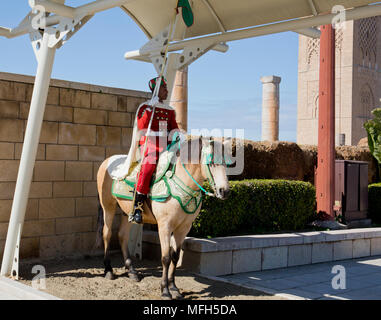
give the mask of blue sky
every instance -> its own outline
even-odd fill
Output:
[[[279,34],[237,41],[229,42],[230,49],[227,53],[209,52],[189,67],[189,81],[188,128],[204,129],[245,129],[245,138],[253,140],[261,140],[261,122],[262,88],[260,77],[266,75],[276,75],[282,78],[280,86],[280,141],[296,141],[298,36],[294,33],[288,32]],[[67,43],[57,51],[52,78],[116,87],[148,91],[147,82],[156,74],[152,64],[134,61],[127,61],[122,57],[126,51],[139,49],[147,40],[144,34],[119,7],[97,14]],[[0,72],[6,72],[35,75],[37,64],[27,35],[13,39],[0,38]],[[30,10],[27,0],[15,0],[11,1],[0,1],[0,26],[15,27]],[[67,0],[66,4],[74,6],[90,2],[90,0]]]

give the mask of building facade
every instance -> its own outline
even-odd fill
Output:
[[[336,74],[335,91],[335,130],[336,144],[339,145],[341,140],[346,145],[357,145],[360,139],[366,137],[366,132],[363,125],[371,117],[371,111],[380,105],[381,91],[381,69],[380,65],[381,57],[381,21],[380,16],[343,23],[342,27],[336,29],[336,51],[335,70]],[[320,40],[299,36],[298,76],[298,99],[297,144],[317,144],[318,138],[319,72],[319,60]]]

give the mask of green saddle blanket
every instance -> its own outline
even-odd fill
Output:
[[[175,198],[179,203],[184,211],[189,214],[193,214],[197,210],[201,203],[202,199],[202,195],[201,190],[195,191],[186,186],[175,174],[176,162],[176,153],[177,149],[173,150],[167,150],[162,153],[159,158],[155,174],[152,178],[151,188],[148,196],[152,201],[165,202],[170,197]],[[134,190],[137,175],[139,171],[141,164],[137,162],[133,164],[132,169],[127,177],[123,180],[113,180],[112,190],[112,194],[117,197],[126,199],[133,200]]]

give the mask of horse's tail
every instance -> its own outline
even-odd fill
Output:
[[[103,241],[103,237],[104,219],[104,212],[99,200],[99,195],[98,198],[99,203],[98,207],[98,211],[97,230],[95,246],[97,248],[101,248]]]

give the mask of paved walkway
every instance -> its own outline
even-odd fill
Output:
[[[0,277],[0,300],[60,300],[60,299],[44,292],[43,292],[21,283],[10,279],[5,277]]]
[[[331,262],[308,265],[257,272],[251,272],[218,277],[230,282],[246,287],[287,298],[292,299],[357,300],[381,300],[381,256],[376,256],[357,259]]]
[[[0,290],[0,300],[20,300],[19,298],[9,293],[4,291],[5,292],[1,292]]]

